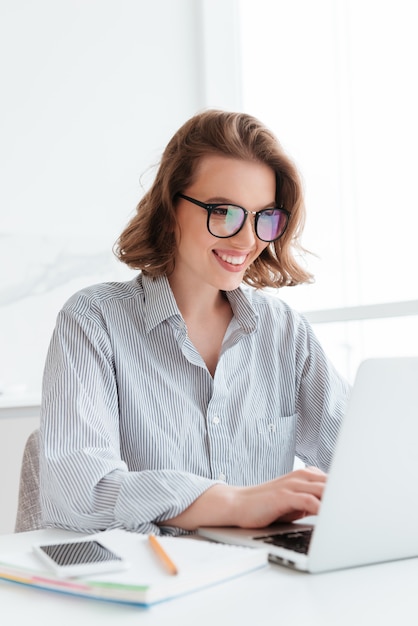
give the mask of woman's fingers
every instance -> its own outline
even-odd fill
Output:
[[[307,467],[300,469],[296,470],[286,475],[287,477],[298,476],[305,478],[307,480],[325,482],[327,478],[327,474],[318,468],[314,467]]]
[[[291,521],[310,515],[318,514],[326,482],[326,474],[316,468],[304,468],[290,473],[267,483],[251,488],[244,488],[241,493],[245,497],[241,504],[242,516],[240,525],[258,527],[268,525],[276,521]]]

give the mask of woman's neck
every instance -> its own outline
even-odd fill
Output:
[[[215,315],[221,310],[224,310],[229,304],[224,292],[217,289],[209,285],[192,285],[186,281],[182,280],[176,280],[176,277],[173,275],[168,277],[170,285],[180,311],[184,319],[203,319],[208,316]]]

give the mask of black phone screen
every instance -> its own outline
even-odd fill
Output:
[[[107,562],[108,561],[121,561],[121,558],[105,547],[96,541],[85,541],[81,542],[74,542],[61,544],[45,545],[39,547],[59,566],[65,566],[83,564]]]

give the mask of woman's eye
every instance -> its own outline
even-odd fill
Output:
[[[219,206],[221,207],[216,207],[213,209],[212,210],[212,215],[221,217],[225,217],[228,213],[228,207],[224,206]]]

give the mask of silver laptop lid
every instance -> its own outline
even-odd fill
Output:
[[[313,572],[418,556],[418,499],[417,495],[418,473],[417,449],[418,441],[418,358],[369,359],[361,364],[357,374],[346,417],[342,426],[309,553],[309,570]]]

